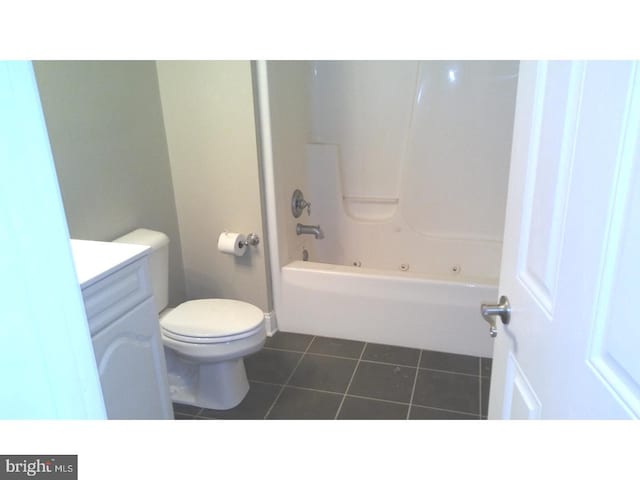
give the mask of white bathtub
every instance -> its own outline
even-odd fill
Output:
[[[489,335],[489,327],[480,314],[480,304],[484,302],[494,303],[498,297],[497,285],[487,280],[457,277],[456,281],[415,273],[378,270],[311,262],[295,261],[282,267],[282,292],[281,310],[278,314],[278,330],[448,352],[487,357],[492,357],[493,341]]]

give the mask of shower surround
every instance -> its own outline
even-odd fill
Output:
[[[279,247],[272,270],[279,330],[415,347],[470,355],[491,356],[492,342],[478,310],[481,302],[496,301],[518,70],[518,61],[318,61],[314,62],[267,62],[276,229]],[[324,240],[293,235],[286,202],[295,188],[301,188],[312,205],[310,216],[304,215],[304,223],[320,224]],[[312,262],[301,262],[304,249]]]

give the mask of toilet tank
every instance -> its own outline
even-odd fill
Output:
[[[150,246],[151,250],[149,254],[149,264],[152,290],[158,314],[168,306],[168,257],[169,237],[161,232],[140,228],[113,240],[115,242]]]

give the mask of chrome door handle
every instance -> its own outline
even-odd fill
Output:
[[[490,324],[490,328],[489,332],[491,337],[497,337],[497,332],[496,321],[495,316],[499,316],[503,324],[509,324],[510,320],[511,307],[507,296],[501,296],[498,304],[481,304],[481,313],[484,319]]]

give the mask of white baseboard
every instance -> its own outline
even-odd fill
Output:
[[[278,331],[276,318],[275,311],[265,312],[264,317],[265,315],[265,326],[266,332],[268,336],[272,336]]]

